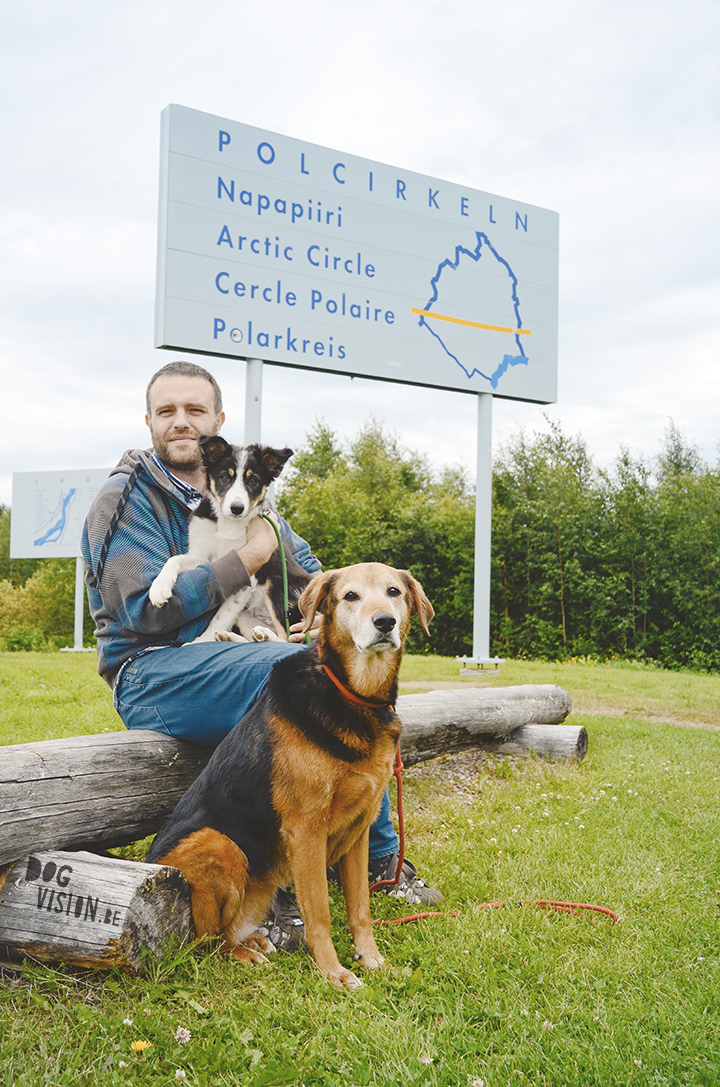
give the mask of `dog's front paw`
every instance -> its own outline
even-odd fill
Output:
[[[358,964],[366,969],[379,969],[387,962],[377,949],[373,951],[369,950],[363,953],[357,953],[355,957]]]
[[[222,631],[216,631],[214,635],[214,640],[224,642],[230,642],[247,643],[248,639],[237,633],[230,631],[220,630]]]
[[[336,989],[341,991],[345,988],[351,991],[353,991],[361,987],[363,983],[360,978],[351,971],[339,966],[339,969],[329,972],[327,976]]]
[[[275,632],[264,626],[259,625],[252,628],[252,641],[280,640]]]
[[[175,578],[161,572],[154,580],[151,585],[149,591],[149,599],[154,606],[159,608],[165,605],[172,595],[175,581]]]

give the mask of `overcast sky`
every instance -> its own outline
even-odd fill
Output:
[[[581,433],[599,464],[609,464],[623,444],[651,459],[671,419],[708,461],[716,461],[720,396],[720,235],[720,4],[715,0],[444,0],[256,2],[241,0],[125,0],[120,5],[88,0],[26,0],[4,5],[0,17],[0,177],[0,342],[5,402],[0,468],[0,502],[11,502],[11,472],[112,466],[124,449],[147,444],[142,398],[149,375],[172,356],[153,347],[160,112],[172,102],[559,212],[560,219],[559,402],[547,407],[495,399],[495,444],[519,426],[542,430],[544,413],[571,434]],[[316,418],[322,418],[345,440],[374,414],[409,448],[426,453],[434,464],[475,463],[476,397],[265,366],[263,439],[299,447]],[[244,363],[210,359],[226,395],[226,437],[242,441]]]

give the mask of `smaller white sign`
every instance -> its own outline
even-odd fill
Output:
[[[91,504],[109,474],[109,469],[91,469],[54,472],[29,472],[13,473],[10,558],[41,558],[78,557],[81,553],[81,538],[84,522]]]

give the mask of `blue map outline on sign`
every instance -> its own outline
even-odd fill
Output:
[[[455,259],[447,258],[441,262],[436,273],[431,280],[433,294],[423,309],[428,310],[438,301],[438,286],[440,278],[446,269],[457,270],[463,255],[476,262],[481,259],[483,246],[487,247],[498,262],[504,266],[512,283],[512,297],[517,331],[523,327],[519,309],[520,303],[517,291],[518,279],[507,261],[496,250],[485,233],[476,231],[478,243],[474,251],[461,245],[455,246]],[[497,368],[490,376],[475,367],[470,371],[454,353],[447,347],[441,335],[436,332],[422,315],[418,323],[425,326],[438,341],[446,353],[463,371],[469,379],[477,375],[490,382],[493,389],[497,388],[500,379],[509,368],[516,365],[528,365],[529,360],[525,353],[518,332],[514,336],[521,355],[515,356],[506,353]]]
[[[61,508],[58,520],[45,530],[41,536],[33,541],[34,547],[41,547],[49,543],[56,543],[61,539],[66,527],[67,521],[67,513],[70,505],[76,493],[76,488],[71,487],[67,493],[60,496],[61,504]]]

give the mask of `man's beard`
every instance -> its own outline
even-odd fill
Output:
[[[190,445],[180,447],[174,441],[169,441],[157,434],[151,426],[150,430],[154,449],[159,459],[169,467],[191,472],[196,470],[202,466],[202,459],[197,441],[189,437]]]

